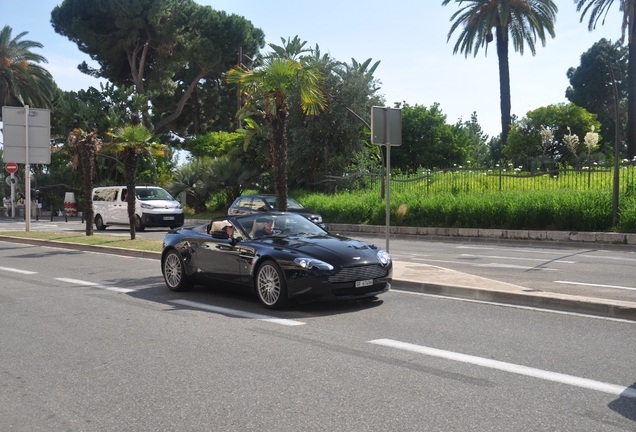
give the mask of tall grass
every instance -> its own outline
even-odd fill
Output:
[[[618,224],[613,227],[611,190],[591,190],[548,189],[536,191],[512,191],[473,193],[456,193],[418,194],[402,192],[391,193],[391,224],[410,226],[505,229],[636,232],[636,197],[626,196],[622,198]],[[329,223],[384,224],[386,216],[385,203],[375,191],[342,192],[328,195],[295,191],[294,196],[308,207],[321,214],[324,220]]]

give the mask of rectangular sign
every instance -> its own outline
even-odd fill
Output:
[[[401,145],[402,137],[402,122],[401,109],[373,106],[371,113],[371,143],[377,145],[386,145],[397,146]]]
[[[2,106],[3,133],[4,137],[3,162],[26,163],[26,118],[25,113],[26,107],[14,107]],[[29,108],[29,116],[28,120],[29,128],[28,132],[29,144],[29,156],[28,160],[29,164],[50,164],[50,153],[51,149],[50,136],[50,111],[47,109]]]

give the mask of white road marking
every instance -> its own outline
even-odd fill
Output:
[[[587,258],[598,259],[605,259],[612,260],[627,261],[636,262],[636,259],[630,258],[615,257],[609,256],[604,256],[584,255],[579,255],[579,256]]]
[[[611,288],[636,291],[636,288],[630,287],[611,285],[595,284],[570,281],[553,281],[554,283],[569,284],[574,285],[589,286],[596,287]]]
[[[264,315],[238,310],[216,306],[185,300],[171,300],[170,303],[173,303],[209,311],[221,314],[236,316],[244,318],[260,320],[288,326],[294,326],[303,325],[307,323],[294,320],[278,318],[270,316]]]
[[[54,278],[57,280],[73,284],[78,285],[88,286],[100,289],[117,292],[122,293],[128,293],[135,292],[138,290],[132,289],[119,288],[113,286],[103,285],[92,282],[74,279],[64,278]]]
[[[551,309],[547,309],[525,306],[478,300],[432,294],[417,292],[407,291],[391,288],[390,292],[395,293],[414,295],[428,297],[464,302],[483,304],[504,307],[527,310],[549,313],[582,317],[587,318],[632,324],[636,324],[636,321],[624,319],[585,314],[573,312],[562,311]]]
[[[461,264],[476,267],[502,268],[507,268],[527,270],[544,271],[560,271],[556,269],[541,267],[518,266],[514,265],[499,263],[479,264],[459,261],[441,260],[437,260],[421,258],[414,258],[414,260],[421,261],[441,263],[446,263]]]
[[[389,339],[376,339],[368,342],[374,344],[446,359],[466,363],[517,374],[575,386],[594,390],[624,397],[632,398],[636,398],[636,389],[593,380],[560,373],[552,372],[520,365],[509,363],[448,351],[407,343]]]
[[[25,274],[37,274],[37,272],[30,271],[17,269],[13,268],[4,267],[0,267],[0,270],[5,271],[16,273]]]
[[[529,258],[517,257],[492,256],[481,255],[465,254],[460,254],[460,256],[473,257],[486,258],[497,259],[510,260],[514,260],[533,261],[546,262],[546,260],[544,259]],[[556,259],[549,262],[558,263],[562,263],[573,264],[577,262],[572,261],[568,261],[560,260]]]

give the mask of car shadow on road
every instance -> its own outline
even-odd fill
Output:
[[[636,383],[634,383],[617,399],[608,404],[609,408],[633,422],[636,422],[636,397],[633,396],[636,392]],[[630,395],[626,395],[628,391]]]
[[[197,285],[187,291],[181,292],[172,292],[166,286],[162,277],[150,277],[133,281],[129,279],[112,280],[108,282],[116,286],[130,288],[143,287],[127,294],[132,297],[164,304],[171,310],[194,308],[173,303],[174,300],[186,300],[197,303],[275,317],[285,319],[297,319],[359,312],[377,307],[383,304],[383,300],[373,297],[364,299],[331,301],[320,301],[308,303],[302,303],[292,302],[287,309],[279,310],[271,310],[266,308],[258,301],[257,297],[246,288],[224,285],[213,286]],[[227,316],[235,317],[235,315],[228,314]]]

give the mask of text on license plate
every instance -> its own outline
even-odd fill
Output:
[[[163,220],[174,220],[174,216],[165,216],[164,215]]]
[[[371,278],[370,280],[366,280],[358,281],[355,282],[355,287],[362,287],[369,286],[373,285],[373,281]]]

